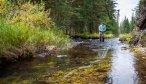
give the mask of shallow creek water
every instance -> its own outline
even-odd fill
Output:
[[[104,43],[100,43],[97,39],[93,40],[94,39],[79,40],[81,41],[77,40],[71,44],[78,43],[78,42],[81,43],[68,50],[65,50],[58,53],[53,56],[49,56],[44,58],[36,58],[32,60],[26,61],[9,66],[11,67],[1,68],[0,71],[0,84],[139,84],[138,81],[139,81],[138,77],[137,72],[135,69],[135,60],[134,54],[130,49],[128,45],[129,44],[122,43],[117,39],[119,38],[114,38],[110,39],[106,39]]]

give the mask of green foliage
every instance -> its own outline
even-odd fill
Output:
[[[115,19],[115,8],[116,4],[114,0],[103,0],[105,1],[97,0],[90,1],[86,0],[72,0],[74,1],[66,0],[17,0],[6,0],[6,1],[3,7],[4,7],[5,11],[3,15],[2,14],[2,18],[5,18],[6,23],[0,25],[6,30],[3,29],[2,34],[5,35],[5,36],[0,39],[5,39],[7,46],[12,46],[17,47],[27,45],[38,45],[38,44],[61,45],[69,41],[68,37],[62,33],[64,32],[67,34],[86,34],[83,36],[89,35],[89,37],[91,36],[95,36],[98,31],[98,27],[100,22],[105,22],[107,26],[108,32],[114,33],[117,32],[117,23]],[[11,34],[11,38],[7,36]],[[13,32],[11,32],[7,30],[11,30]],[[8,35],[5,34],[8,32]],[[42,2],[44,1],[45,3]],[[7,26],[5,25],[8,24]]]
[[[130,26],[130,31],[134,31],[133,30],[135,27],[135,17],[133,16],[131,17]]]
[[[14,8],[10,9],[12,11],[6,15],[8,16],[6,17],[10,17],[8,19],[13,23],[18,23],[27,25],[31,27],[40,27],[45,29],[46,28],[50,28],[54,26],[54,24],[51,19],[50,17],[49,19],[49,11],[45,11],[45,8],[44,3],[37,4],[33,4],[29,2],[25,2],[27,3],[24,3],[18,6],[17,5],[15,6],[16,7],[10,6]]]
[[[120,34],[119,36],[121,41],[129,42],[131,38],[131,34]]]
[[[3,5],[5,2],[5,0],[0,0],[0,14],[4,12],[4,8]]]
[[[32,52],[34,51],[37,46],[42,45],[56,45],[60,46],[65,44],[70,41],[69,40],[68,37],[66,37],[63,33],[59,31],[53,30],[47,31],[49,30],[43,30],[40,28],[39,27],[37,28],[30,29],[30,27],[20,24],[11,24],[7,22],[9,21],[2,21],[1,19],[0,24],[1,22],[0,27],[0,52],[1,50],[0,54],[4,54],[4,52],[8,52],[12,50],[13,49],[17,49],[15,48],[22,50],[20,49],[26,48],[24,49],[28,49]],[[31,48],[31,49],[28,48],[32,47]]]
[[[93,34],[88,33],[84,33],[82,34],[81,34],[76,35],[82,38],[99,38],[99,34],[97,33],[91,33]],[[111,38],[115,37],[114,34],[110,33],[106,33],[105,36],[105,38]]]
[[[46,11],[43,3],[37,4],[33,4],[29,2],[21,3],[21,5],[15,5],[11,2],[8,1],[8,2],[4,4],[6,9],[4,10],[6,11],[4,15],[0,17],[0,56],[7,56],[5,57],[12,56],[16,56],[20,55],[21,57],[22,53],[28,54],[27,53],[29,52],[34,53],[38,46],[47,46],[49,45],[62,46],[69,42],[70,40],[68,36],[64,35],[64,33],[60,29],[56,27],[54,22],[49,17],[49,11]],[[10,12],[7,12],[8,11]]]
[[[40,3],[41,1],[45,1],[45,7],[47,10],[50,9],[50,15],[53,20],[56,24],[58,26],[67,34],[71,34],[69,35],[75,34],[90,33],[96,33],[98,31],[98,27],[101,22],[101,21],[106,22],[107,22],[108,27],[109,31],[112,31],[113,33],[117,33],[117,28],[115,18],[115,10],[116,4],[115,0],[102,0],[104,1],[98,0],[91,0],[93,1],[85,0],[60,0],[30,0],[31,2],[35,2]],[[109,21],[105,21],[104,19],[109,19]]]
[[[130,24],[128,18],[125,17],[125,18],[121,24],[120,26],[121,32],[122,33],[127,33],[131,32],[130,28]]]
[[[132,16],[131,19],[131,21],[127,20],[129,19],[125,17],[125,18],[122,22],[120,26],[120,29],[122,34],[127,33],[133,32],[131,31],[134,29],[135,25],[135,17]]]

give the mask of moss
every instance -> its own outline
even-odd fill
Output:
[[[105,79],[108,75],[108,72],[111,66],[110,62],[109,64],[111,58],[110,58],[111,56],[109,52],[108,55],[108,56],[95,64],[96,65],[91,66],[93,65],[89,66],[81,67],[78,68],[76,67],[65,70],[58,70],[58,71],[47,75],[43,77],[42,75],[41,77],[39,78],[43,80],[37,80],[35,83],[41,84],[38,82],[42,81],[46,83],[53,83],[66,84],[70,83],[72,84],[76,84],[97,83],[97,82],[101,84],[104,84],[105,82],[104,78]]]

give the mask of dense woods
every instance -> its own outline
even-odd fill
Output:
[[[73,35],[73,34],[90,33],[96,33],[99,23],[103,22],[108,26],[108,30],[112,32],[113,33],[117,33],[117,29],[116,16],[116,12],[115,8],[116,6],[116,2],[113,0],[90,0],[92,1],[86,0],[28,0],[31,1],[33,3],[40,3],[41,1],[45,2],[45,9],[50,11],[50,15],[52,19],[59,28],[63,30],[66,34]],[[17,1],[13,0],[12,1],[17,4],[22,3],[24,3],[26,0]]]
[[[45,2],[47,6],[46,8],[51,10],[51,16],[53,20],[60,28],[64,30],[66,34],[71,34],[88,33],[96,33],[99,23],[104,22],[107,24],[109,31],[113,31],[113,29],[115,33],[117,31],[116,29],[117,27],[115,19],[115,11],[116,13],[115,6],[116,5],[115,1],[111,0],[102,0],[104,1],[98,0],[90,0],[92,1],[86,0],[79,0],[81,1],[75,0],[62,0],[64,1],[57,0],[51,1],[53,0],[47,0],[49,1],[45,1]]]

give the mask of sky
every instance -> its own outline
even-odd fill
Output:
[[[125,17],[125,16],[130,20],[131,20],[132,12],[133,14],[132,10],[135,9],[136,5],[137,6],[139,2],[139,0],[117,0],[118,6],[117,4],[117,9],[121,10],[120,11],[120,23]]]

